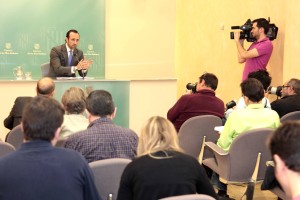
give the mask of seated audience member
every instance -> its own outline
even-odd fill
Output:
[[[206,194],[216,198],[218,198],[203,168],[196,159],[183,153],[179,145],[176,131],[172,123],[163,117],[155,116],[156,117],[151,117],[143,127],[141,133],[138,145],[138,158],[134,159],[125,169],[122,175],[117,200],[129,200],[133,199],[154,200],[160,199],[165,197],[189,194]]]
[[[224,102],[215,96],[215,91],[218,85],[218,81],[217,77],[213,74],[209,73],[206,73],[199,77],[199,81],[196,87],[196,93],[188,94],[182,96],[171,109],[167,112],[167,117],[174,125],[177,131],[178,132],[182,124],[187,120],[192,117],[203,115],[214,115],[223,118],[224,116]]]
[[[61,100],[63,106],[65,110],[64,120],[62,125],[61,127],[60,138],[64,138],[69,136],[74,133],[77,132],[87,129],[87,127],[89,123],[88,119],[83,115],[85,111],[86,107],[86,99],[84,91],[81,88],[77,87],[72,87],[67,90],[64,93]]]
[[[66,148],[73,149],[81,153],[85,157],[88,162],[105,159],[114,158],[123,158],[132,159],[136,156],[136,151],[138,138],[137,134],[132,131],[132,130],[115,125],[112,120],[115,117],[116,111],[112,97],[110,93],[106,91],[102,90],[93,90],[88,96],[86,102],[87,112],[88,118],[90,123],[86,130],[80,132],[75,134],[71,135],[64,144]]]
[[[259,71],[255,71],[248,74],[248,78],[254,78],[258,80],[262,83],[264,89],[265,95],[265,96],[262,100],[262,104],[263,104],[265,108],[271,108],[270,102],[268,98],[266,97],[268,93],[267,92],[268,87],[270,86],[271,82],[272,79],[267,71],[263,70],[257,70]],[[247,108],[247,105],[246,105],[243,97],[241,97],[238,101],[236,106],[235,109],[228,109],[225,114],[226,118],[228,118],[229,114],[234,110],[244,109]]]
[[[269,147],[272,155],[275,162],[275,175],[280,184],[288,197],[293,200],[300,200],[300,122],[286,122],[275,131],[271,137],[269,143]]]
[[[77,152],[62,148],[57,148],[53,147],[59,136],[60,127],[63,121],[63,117],[64,111],[60,103],[52,98],[37,96],[30,101],[24,109],[21,126],[24,134],[25,141],[17,151],[9,154],[0,159],[0,193],[1,199],[18,200],[42,200],[99,200],[100,198],[94,183],[92,172],[84,158]]]
[[[282,95],[281,99],[276,100],[271,103],[271,108],[277,112],[280,117],[280,118],[286,114],[295,111],[300,111],[300,80],[298,79],[292,78],[294,79],[291,79],[282,86],[282,92],[281,90]]]
[[[15,126],[19,125],[21,121],[23,109],[28,102],[33,98],[31,97],[17,97],[15,101],[12,109],[9,115],[4,121],[4,126],[8,129],[12,130]],[[36,92],[38,97],[39,96],[46,96],[53,97],[55,88],[55,85],[52,79],[50,78],[41,78],[37,83]]]
[[[270,109],[264,107],[264,106],[261,102],[264,97],[264,89],[262,84],[257,79],[249,78],[241,83],[241,88],[244,100],[247,106],[246,109],[237,110],[231,113],[228,118],[217,142],[218,146],[226,151],[228,151],[234,139],[244,132],[248,130],[259,128],[277,128],[280,123],[278,114],[274,111]],[[221,183],[217,180],[217,182],[215,182],[219,190],[218,194],[226,196],[227,185]],[[213,177],[213,181],[216,181],[216,178]]]

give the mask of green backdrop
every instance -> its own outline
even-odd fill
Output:
[[[21,65],[25,72],[32,72],[34,80],[41,77],[41,64],[50,61],[50,51],[53,46],[57,46],[65,43],[65,38],[66,32],[70,29],[76,29],[80,34],[80,42],[78,48],[83,50],[85,57],[94,59],[94,63],[89,71],[89,76],[100,78],[105,78],[105,0],[37,0],[11,0],[7,1],[1,0],[0,15],[0,28],[1,32],[0,37],[0,79],[14,79],[13,69]]]

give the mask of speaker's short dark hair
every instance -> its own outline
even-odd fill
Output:
[[[67,36],[68,40],[71,32],[79,34],[79,32],[77,30],[73,29],[69,30],[66,34],[66,38]]]

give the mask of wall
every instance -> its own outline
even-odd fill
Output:
[[[172,0],[144,0],[140,1],[132,0],[124,0],[120,1],[114,0],[106,0],[106,78],[111,79],[138,79],[161,78],[173,78],[175,75],[175,30],[176,1]]]
[[[299,35],[300,31],[300,22],[299,15],[300,1],[296,0],[291,0],[286,4],[287,10],[286,15],[282,17],[286,20],[285,36],[284,51],[284,63],[283,78],[284,82],[290,79],[291,78],[298,78],[299,80],[300,70],[300,61],[299,57],[300,53],[300,39]]]

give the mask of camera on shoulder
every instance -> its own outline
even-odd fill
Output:
[[[253,42],[256,41],[256,38],[252,36],[251,32],[252,28],[253,25],[251,20],[249,18],[244,25],[238,26],[231,26],[231,30],[238,29],[242,30],[240,34],[240,39],[246,39],[248,43],[249,42]],[[274,24],[269,23],[269,29],[267,33],[267,37],[272,41],[272,40],[276,39],[278,31],[278,27]],[[234,39],[234,32],[230,32],[230,39]],[[270,18],[268,20],[270,23]]]

